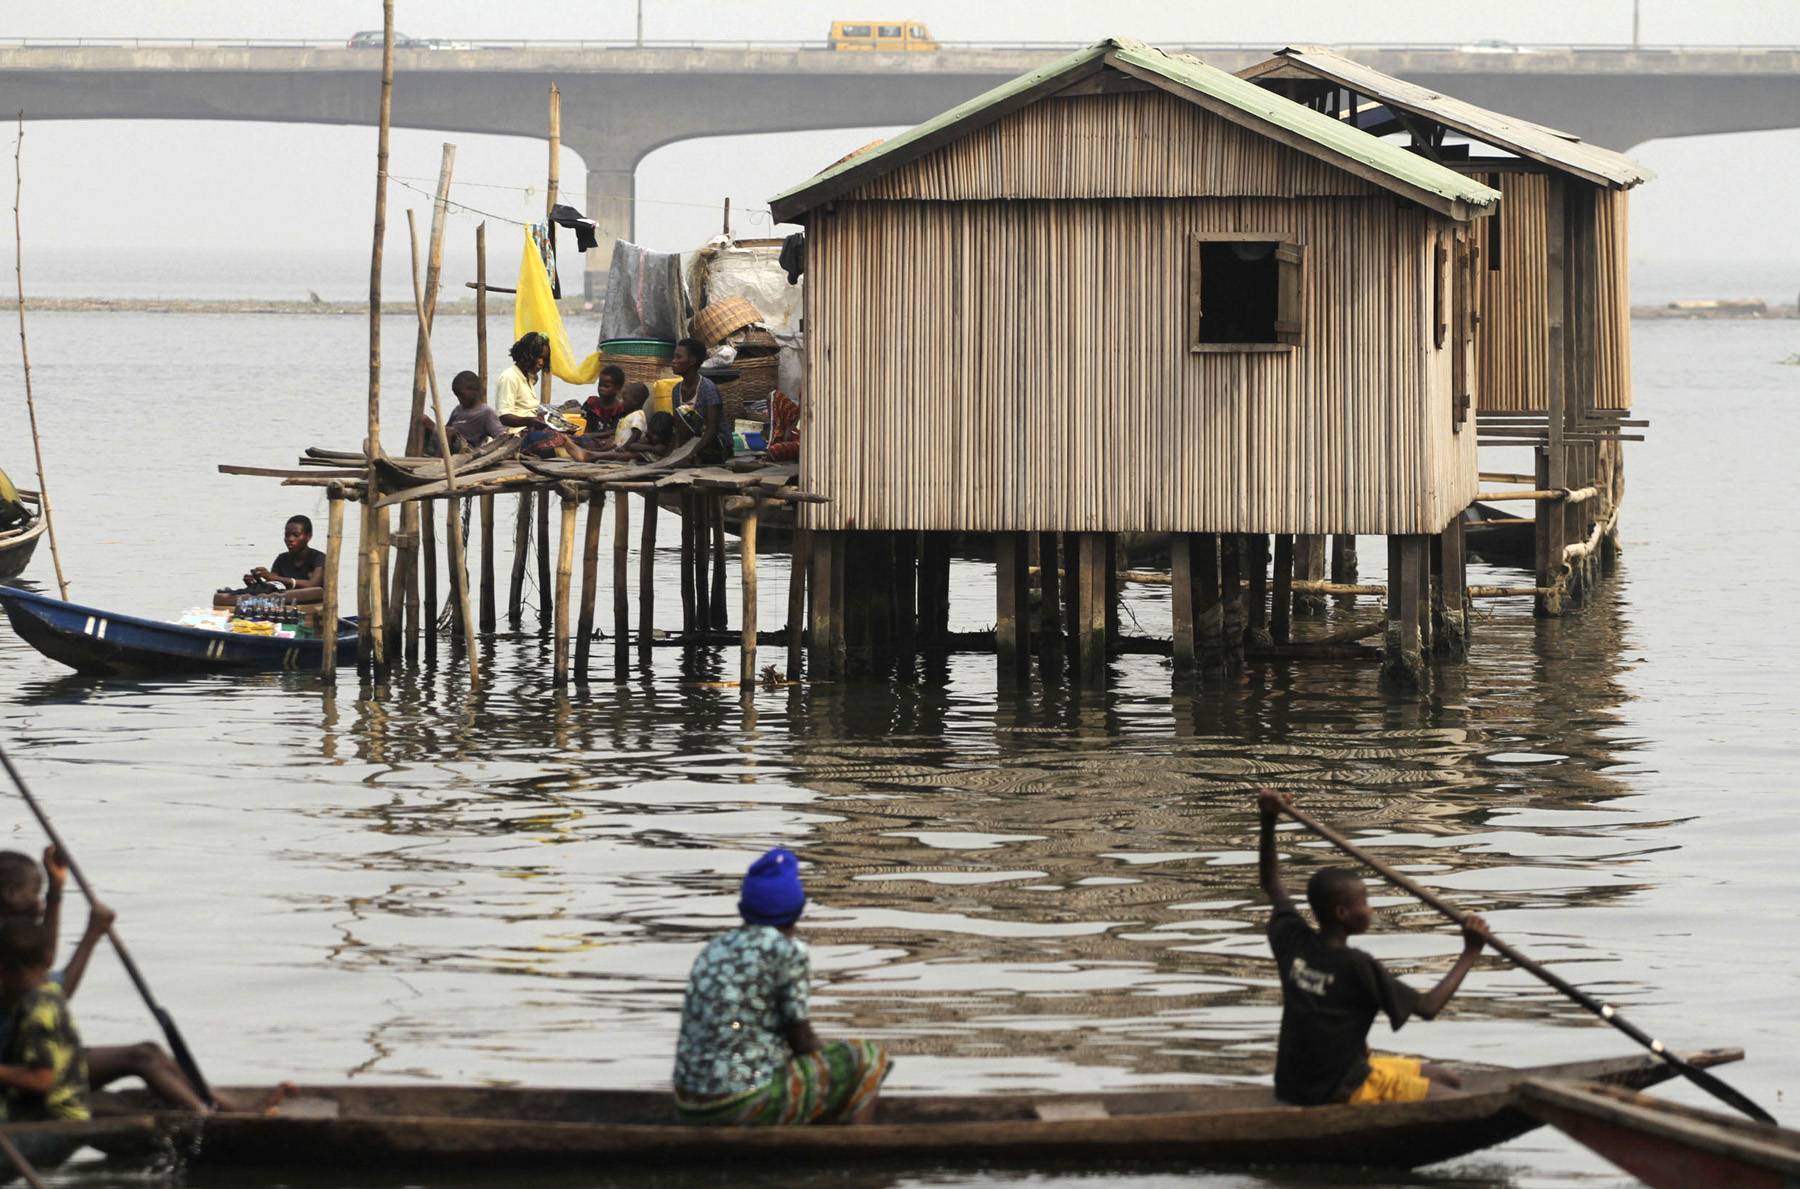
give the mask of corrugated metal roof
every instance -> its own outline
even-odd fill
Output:
[[[849,192],[868,180],[1006,115],[1081,78],[1111,66],[1214,109],[1225,108],[1241,122],[1440,210],[1465,217],[1497,202],[1500,194],[1471,178],[1207,64],[1194,56],[1170,54],[1134,39],[1116,38],[1102,41],[1007,82],[850,159],[841,162],[770,200],[779,222]]]
[[[1653,174],[1626,156],[1532,122],[1498,113],[1379,71],[1322,47],[1296,46],[1281,49],[1274,60],[1294,63],[1313,75],[1345,87],[1356,94],[1428,118],[1473,139],[1584,178],[1596,184],[1625,189],[1651,179]],[[1243,74],[1254,77],[1264,68],[1252,66]]]

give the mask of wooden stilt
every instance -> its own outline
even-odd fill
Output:
[[[581,599],[575,635],[574,680],[583,683],[587,680],[594,628],[595,608],[598,590],[599,545],[606,501],[604,489],[592,486],[588,492],[588,506],[583,539],[581,589]],[[627,498],[621,494],[618,502],[623,505]]]
[[[786,675],[789,680],[799,680],[803,666],[803,651],[807,634],[806,623],[807,585],[812,539],[812,530],[796,527],[792,535],[790,581],[788,594],[787,621],[788,646],[786,664]]]
[[[1081,580],[1082,552],[1079,533],[1064,533],[1061,537],[1061,552],[1064,565],[1063,586],[1063,611],[1061,622],[1065,632],[1066,654],[1072,674],[1079,678],[1081,658],[1082,616],[1081,607]]]
[[[386,234],[386,215],[393,76],[394,0],[383,0],[383,47],[378,122],[376,188],[369,287],[367,426],[364,448],[369,461],[365,488],[361,571],[363,579],[359,601],[364,609],[359,624],[359,663],[377,674],[385,672],[387,659],[381,551],[385,534],[386,511],[374,507],[379,496],[379,476],[373,461],[381,454],[380,413],[382,290],[381,278]]]
[[[523,490],[519,495],[516,509],[514,545],[509,591],[508,616],[510,630],[517,632],[522,625],[523,588],[529,563],[533,493]]]
[[[1010,532],[995,534],[996,576],[996,650],[1001,683],[1016,682],[1029,674],[1028,583],[1027,546],[1024,534]]]
[[[757,678],[758,590],[757,557],[757,532],[763,500],[752,498],[740,521],[741,624],[740,691],[746,700],[753,695]]]
[[[487,494],[479,497],[481,564],[481,578],[479,627],[482,634],[493,634],[497,624],[495,559],[495,496]]]
[[[1358,564],[1355,535],[1338,534],[1331,536],[1330,582],[1341,585],[1353,585],[1357,582]],[[1337,606],[1350,608],[1355,602],[1354,596],[1342,595],[1336,597]]]
[[[1060,675],[1062,648],[1062,593],[1060,535],[1054,532],[1037,533],[1039,556],[1039,630],[1037,645],[1040,667],[1045,679],[1054,679]]]
[[[712,626],[711,543],[710,517],[713,511],[712,499],[706,494],[695,490],[690,495],[690,506],[693,520],[695,611],[694,630],[704,632]]]
[[[1295,536],[1294,579],[1301,581],[1323,581],[1326,576],[1326,536],[1314,534]],[[1325,613],[1326,603],[1324,595],[1298,589],[1294,594],[1293,609],[1296,616],[1316,616]]]
[[[1121,585],[1118,579],[1119,563],[1119,539],[1117,534],[1108,533],[1104,535],[1104,551],[1106,603],[1106,631],[1108,640],[1116,639],[1119,634]]]
[[[1246,535],[1244,560],[1249,572],[1246,596],[1246,645],[1267,646],[1274,642],[1267,625],[1268,605],[1268,573],[1270,561],[1269,535],[1260,533]]]
[[[950,534],[942,532],[921,533],[921,555],[919,576],[921,636],[925,643],[934,648],[942,647],[947,641],[949,629],[950,550],[951,544]]]
[[[1419,551],[1419,562],[1411,572],[1416,588],[1415,596],[1419,607],[1419,637],[1422,656],[1431,656],[1434,645],[1433,620],[1433,535],[1418,535],[1418,542],[1414,547]]]
[[[550,512],[553,495],[548,489],[537,492],[536,505],[536,556],[540,606],[538,618],[540,635],[550,631],[557,611],[559,593],[552,584]]]
[[[427,655],[435,652],[436,626],[439,606],[438,595],[438,564],[435,511],[431,501],[421,501],[419,520],[420,528],[419,562],[421,569],[422,611],[420,630],[423,634]],[[446,508],[451,501],[446,500]]]
[[[559,484],[558,489],[561,499],[561,518],[558,555],[555,580],[554,647],[553,671],[555,685],[567,684],[570,670],[570,609],[569,605],[580,490],[572,484]],[[548,503],[546,491],[544,505]]]
[[[679,512],[681,523],[680,552],[680,585],[683,615],[683,635],[689,635],[694,631],[696,622],[695,550],[696,520],[695,498],[692,491],[683,489],[679,496]]]
[[[655,492],[645,492],[639,552],[639,614],[638,645],[641,660],[649,660],[654,637],[654,597],[655,593],[654,564],[659,506]]]
[[[1228,534],[1219,536],[1220,572],[1220,598],[1223,631],[1222,648],[1225,665],[1228,670],[1236,670],[1242,663],[1246,618],[1241,578],[1243,545],[1241,535]]]
[[[1113,586],[1108,556],[1111,551],[1107,534],[1083,533],[1080,537],[1080,624],[1079,671],[1082,684],[1097,689],[1106,683],[1109,609],[1113,601]]]
[[[1401,689],[1417,689],[1423,687],[1425,676],[1421,632],[1423,608],[1421,602],[1421,575],[1428,572],[1428,537],[1413,535],[1389,536],[1390,571],[1388,580],[1389,607],[1382,672],[1383,682]]]
[[[726,560],[724,495],[712,494],[707,497],[710,507],[709,521],[712,535],[712,580],[710,604],[711,610],[710,628],[714,631],[724,631],[728,629],[726,582]]]
[[[334,481],[327,486],[328,511],[323,603],[320,622],[322,643],[321,658],[321,674],[328,679],[335,679],[337,662],[336,627],[339,616],[339,571],[342,555],[344,486]]]
[[[1435,539],[1437,581],[1433,608],[1434,628],[1434,649],[1438,654],[1454,659],[1466,657],[1468,650],[1468,602],[1463,518],[1458,514]]]
[[[630,622],[629,593],[629,559],[630,527],[629,496],[624,492],[619,492],[615,503],[613,534],[613,631],[616,656],[622,661],[628,649]]]
[[[832,596],[837,532],[820,531],[812,533],[810,562],[811,618],[808,627],[810,675],[815,678],[835,676],[839,671],[833,649],[835,609]]]
[[[1197,640],[1195,627],[1194,587],[1192,561],[1195,535],[1188,533],[1170,533],[1169,540],[1171,567],[1172,652],[1174,672],[1181,677],[1191,676],[1197,668]]]
[[[1216,534],[1194,534],[1192,546],[1193,609],[1198,656],[1202,676],[1209,680],[1217,680],[1224,668],[1223,610],[1219,581],[1218,538]]]
[[[1271,617],[1271,637],[1276,644],[1286,644],[1291,641],[1290,620],[1292,608],[1292,590],[1294,537],[1289,534],[1278,534],[1275,538],[1275,547],[1273,567],[1274,583]]]
[[[837,627],[845,640],[845,673],[866,673],[873,663],[869,602],[872,583],[873,549],[870,532],[862,531],[846,531],[841,538],[840,565],[834,567],[834,578],[840,588],[835,594],[839,605]]]
[[[1541,617],[1557,617],[1563,614],[1564,602],[1560,582],[1563,550],[1565,545],[1566,516],[1556,501],[1538,501],[1535,506],[1535,584],[1541,592],[1535,599],[1535,612]],[[1537,450],[1537,475],[1539,488],[1548,489],[1551,472],[1547,448]]]
[[[910,655],[916,647],[918,628],[918,571],[919,533],[902,531],[894,533],[892,543],[893,577],[892,620],[894,642],[898,652]]]

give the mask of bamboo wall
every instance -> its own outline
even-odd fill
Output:
[[[1482,320],[1477,347],[1477,405],[1481,410],[1544,412],[1548,408],[1549,302],[1547,287],[1549,244],[1546,208],[1551,190],[1549,174],[1505,172],[1487,174],[1483,180],[1503,193],[1500,209],[1500,269],[1487,268],[1485,235],[1480,307]],[[1596,374],[1595,408],[1630,408],[1630,325],[1627,228],[1628,192],[1601,189],[1596,191],[1597,241],[1599,256]]]
[[[1386,191],[1350,173],[1260,135],[1160,90],[1053,99],[1033,104],[872,181],[856,192],[854,198],[950,201],[971,199],[1220,196],[1372,196]]]
[[[808,395],[802,439],[802,484],[832,501],[805,509],[812,527],[876,529],[1436,533],[1476,491],[1475,427],[1451,428],[1450,349],[1432,346],[1432,247],[1441,219],[1385,195],[1375,198],[938,202],[847,201],[808,223]],[[1304,341],[1289,353],[1192,353],[1185,339],[1186,237],[1199,230],[1258,231],[1304,243]]]

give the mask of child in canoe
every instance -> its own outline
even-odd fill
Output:
[[[1260,814],[1259,879],[1274,908],[1266,932],[1280,970],[1283,1006],[1275,1074],[1276,1097],[1292,1105],[1405,1103],[1455,1093],[1460,1082],[1450,1071],[1409,1058],[1373,1055],[1366,1038],[1378,1011],[1396,1031],[1414,1014],[1427,1021],[1437,1016],[1471,969],[1487,938],[1486,923],[1474,915],[1465,918],[1462,954],[1436,987],[1422,994],[1396,979],[1376,958],[1350,945],[1349,938],[1367,931],[1373,918],[1364,881],[1348,868],[1320,868],[1308,881],[1307,898],[1318,928],[1307,925],[1282,885],[1275,846],[1275,825],[1287,795],[1265,788],[1258,791]]]
[[[4,1017],[5,1038],[0,1043],[0,1090],[4,1096],[4,1117],[7,1122],[73,1121],[89,1120],[88,1075],[79,1040],[61,984],[50,976],[53,943],[44,925],[27,917],[12,917],[0,922],[0,1016]],[[77,958],[82,964],[106,926],[103,918],[90,926]]]
[[[744,924],[709,941],[694,964],[687,985],[673,1078],[677,1111],[684,1122],[713,1125],[780,1125],[869,1121],[890,1065],[885,1046],[867,1040],[820,1041],[810,1023],[808,1006],[810,962],[806,946],[793,935],[806,900],[795,854],[775,848],[756,860],[743,880],[739,910]]]

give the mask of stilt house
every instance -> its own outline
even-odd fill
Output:
[[[1476,493],[1471,320],[1453,334],[1458,298],[1440,261],[1445,243],[1470,237],[1501,196],[1486,183],[1197,60],[1123,38],[1101,42],[1005,84],[823,172],[772,200],[775,218],[807,225],[807,373],[800,484],[830,501],[805,508],[804,524],[831,537],[889,530],[998,534],[1002,568],[999,652],[1009,653],[1008,565],[1023,575],[1022,533],[1079,533],[1085,576],[1115,534],[1392,534],[1422,543],[1457,517]],[[1079,610],[1084,654],[1105,647],[1097,595]],[[815,604],[828,619],[842,604],[815,572]]]
[[[1489,110],[1382,73],[1321,47],[1289,47],[1239,76],[1373,136],[1402,138],[1411,150],[1498,190],[1504,199],[1481,233],[1464,237],[1441,266],[1471,277],[1476,321],[1473,393],[1484,443],[1536,446],[1539,466],[1534,486],[1544,489],[1599,489],[1599,498],[1540,508],[1540,557],[1539,586],[1552,585],[1566,539],[1582,543],[1596,523],[1611,524],[1622,482],[1618,441],[1625,414],[1631,408],[1627,237],[1628,191],[1652,176],[1632,159],[1562,132]]]

